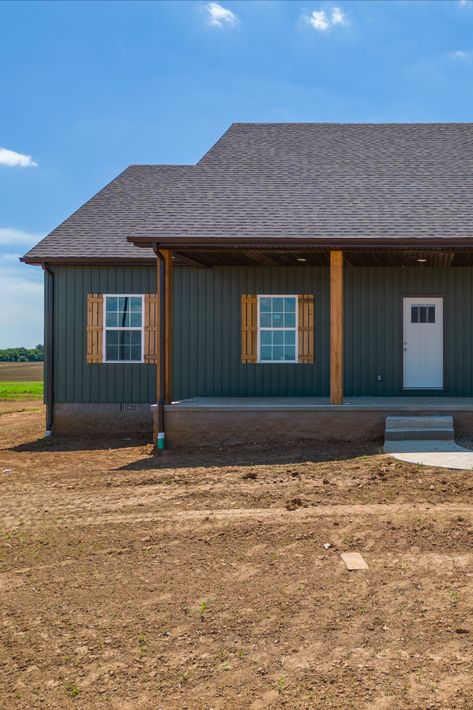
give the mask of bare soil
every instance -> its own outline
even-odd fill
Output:
[[[43,381],[43,362],[0,362],[0,382],[5,381],[9,382],[18,381]]]
[[[158,458],[147,443],[133,440],[42,440],[42,412],[9,410],[0,417],[0,648],[0,708],[195,710],[236,710],[325,708],[414,710],[473,708],[473,473],[404,465],[380,454],[376,446],[299,446],[279,450],[256,447],[219,450],[167,451]],[[359,551],[369,565],[368,571],[348,572],[339,556],[342,551]]]

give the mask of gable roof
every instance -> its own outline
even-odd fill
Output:
[[[257,240],[343,240],[460,239],[473,237],[473,124],[233,124],[181,183],[170,189],[165,198],[134,231],[132,238],[137,244],[148,238],[180,241],[231,240],[238,242]]]
[[[150,248],[139,250],[127,240],[136,225],[141,222],[149,211],[164,198],[165,193],[191,170],[192,166],[172,165],[131,165],[126,169],[56,228],[26,254],[22,259],[31,263],[57,259],[73,261],[87,259],[116,261],[121,260],[156,259]]]
[[[473,124],[320,124],[316,123],[256,124],[234,123],[195,166],[130,166],[24,256],[30,264],[51,260],[77,261],[86,260],[132,261],[155,258],[148,245],[157,241],[184,251],[186,246],[214,245],[283,244],[345,245],[407,243],[473,244]],[[132,243],[146,247],[138,250]]]

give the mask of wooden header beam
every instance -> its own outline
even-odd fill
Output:
[[[331,404],[338,405],[343,403],[343,329],[343,251],[330,251],[330,390]]]

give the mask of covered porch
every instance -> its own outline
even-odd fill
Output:
[[[473,330],[470,314],[473,310],[473,251],[464,245],[423,244],[414,249],[412,238],[407,245],[396,239],[382,247],[368,242],[344,249],[330,249],[320,244],[211,246],[190,244],[171,249],[171,243],[155,244],[155,252],[166,256],[158,262],[159,323],[161,354],[156,396],[170,443],[192,439],[192,443],[215,441],[217,431],[220,443],[293,438],[383,438],[385,416],[398,413],[426,414],[447,413],[454,415],[458,434],[473,432]],[[246,292],[267,294],[314,293],[314,361],[298,365],[240,361],[240,296]],[[406,316],[411,323],[418,323],[438,323],[442,335],[437,347],[440,372],[432,386],[411,386],[406,380]],[[430,343],[420,350],[420,354],[431,351]]]

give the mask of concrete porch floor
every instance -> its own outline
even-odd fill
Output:
[[[406,397],[360,397],[346,398],[343,405],[331,405],[328,398],[294,397],[197,397],[176,402],[165,407],[166,436],[172,446],[189,446],[240,444],[255,442],[279,444],[293,440],[338,440],[343,441],[384,440],[385,418],[390,415],[435,415],[450,414],[454,419],[455,435],[473,436],[473,398],[404,396]]]
[[[290,410],[307,411],[367,411],[388,412],[392,411],[403,412],[460,412],[464,411],[473,412],[473,397],[408,396],[398,397],[345,397],[343,405],[331,405],[329,398],[305,397],[197,397],[174,402],[171,405],[167,405],[167,409],[186,411],[210,410],[215,411],[246,411],[261,410],[274,411],[279,410],[286,411]]]

